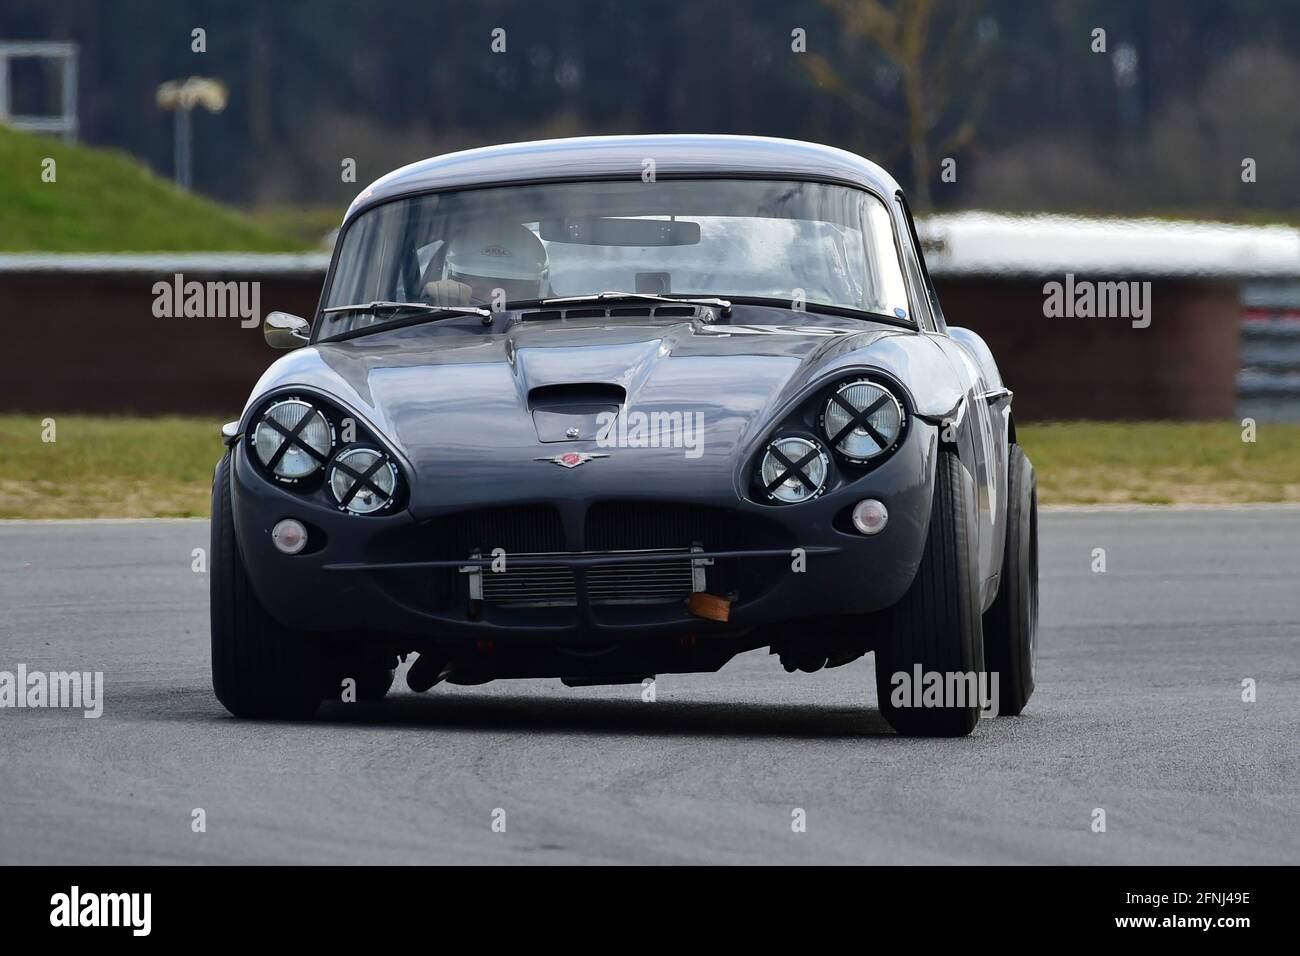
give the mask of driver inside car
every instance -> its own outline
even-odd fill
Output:
[[[443,277],[425,283],[422,291],[431,304],[445,306],[494,305],[494,297],[503,295],[506,302],[532,300],[542,297],[549,270],[548,256],[544,243],[530,230],[518,223],[492,227],[477,227],[453,237],[448,244],[442,270]]]

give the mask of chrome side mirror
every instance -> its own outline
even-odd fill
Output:
[[[311,325],[306,319],[289,313],[274,311],[266,316],[263,325],[264,337],[270,347],[278,349],[293,349],[303,346],[309,341]]]

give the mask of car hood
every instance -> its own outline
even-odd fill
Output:
[[[297,350],[270,367],[250,398],[283,386],[314,387],[343,402],[388,439],[412,471],[411,510],[418,515],[446,508],[453,497],[458,508],[498,500],[494,486],[535,474],[538,498],[557,482],[567,495],[609,496],[611,486],[621,495],[652,498],[682,493],[675,485],[740,489],[740,465],[779,413],[811,383],[843,367],[860,366],[865,356],[906,383],[918,365],[943,359],[925,336],[890,324],[737,305],[729,322],[705,323],[697,319],[633,317],[520,321],[518,315],[496,320],[499,328],[484,328],[475,317],[422,324]],[[594,440],[591,414],[616,407],[621,411],[621,430],[613,443]],[[653,417],[673,435],[667,447],[655,447],[636,423],[650,426]],[[580,468],[558,467],[551,459],[571,452],[601,456]],[[583,433],[577,441],[564,437],[570,422]]]

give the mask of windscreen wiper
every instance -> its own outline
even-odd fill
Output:
[[[545,299],[539,303],[545,306],[591,302],[632,300],[637,301],[648,301],[669,304],[692,304],[718,307],[724,315],[730,313],[732,303],[728,300],[714,297],[678,298],[654,294],[619,291],[605,291],[600,293]]]
[[[396,312],[408,310],[415,310],[427,313],[429,318],[446,317],[457,315],[477,315],[486,319],[491,319],[492,313],[488,308],[476,306],[440,306],[417,302],[402,302],[381,300],[363,303],[336,306],[323,309],[322,313],[328,315],[361,312]]]

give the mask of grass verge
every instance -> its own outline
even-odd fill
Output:
[[[1036,469],[1042,504],[1148,503],[1153,504],[1226,504],[1300,501],[1300,423],[1259,423],[1253,443],[1243,440],[1243,429],[1239,422],[1072,422],[1029,424],[1018,428],[1019,438]]]
[[[212,473],[222,451],[218,421],[185,417],[127,418],[57,414],[53,416],[55,441],[47,442],[42,416],[0,414],[0,518],[182,517],[208,515]]]
[[[0,252],[160,252],[232,250],[255,252],[292,251],[317,248],[323,232],[306,239],[280,232],[277,226],[288,221],[287,215],[272,221],[259,220],[193,193],[183,192],[133,158],[120,152],[65,143],[51,137],[21,133],[0,125]]]
[[[208,515],[211,475],[222,450],[218,420],[186,417],[128,418],[74,415],[54,416],[55,442],[44,442],[41,416],[0,414],[0,518],[184,517]],[[1229,421],[1204,423],[1046,423],[1021,426],[1019,437],[1036,468],[1042,504],[1153,503],[1158,504],[1300,502],[1300,424],[1260,424],[1255,443],[1243,442],[1240,424]]]

